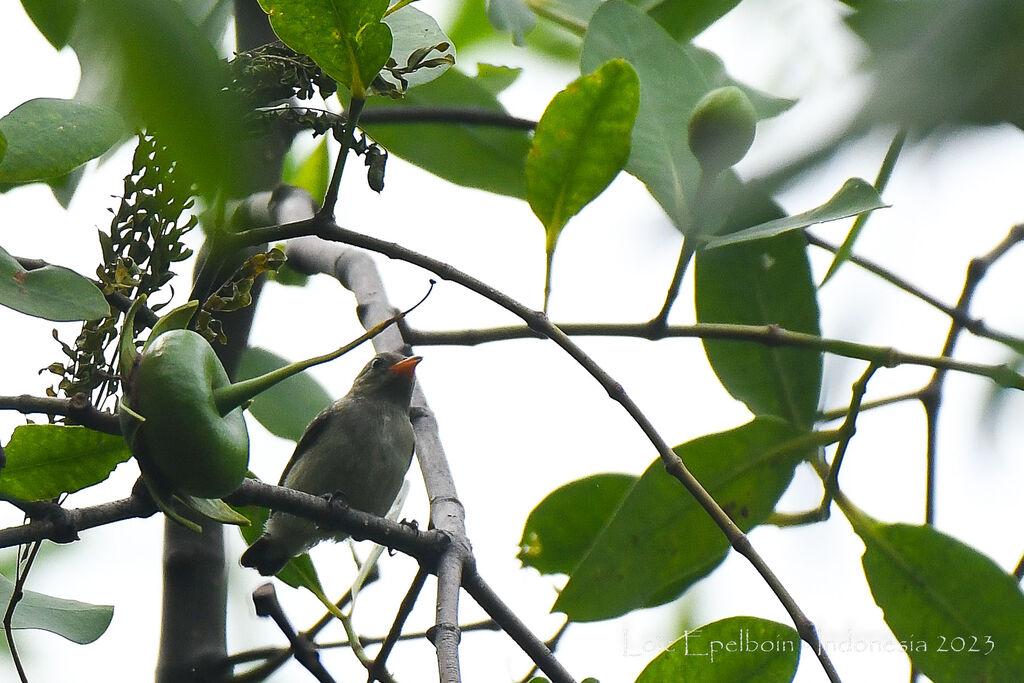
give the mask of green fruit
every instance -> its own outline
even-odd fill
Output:
[[[688,141],[690,148],[706,175],[713,176],[732,166],[744,157],[754,140],[757,117],[753,104],[743,90],[735,86],[725,86],[708,92],[696,105],[688,123]]]
[[[217,498],[233,492],[246,476],[249,454],[249,440],[241,408],[236,407],[222,416],[215,401],[214,390],[231,385],[226,372],[210,345],[201,335],[189,330],[173,329],[160,334],[140,355],[131,376],[127,406],[146,421],[134,424],[124,431],[143,470],[152,470],[179,492],[203,498]]]

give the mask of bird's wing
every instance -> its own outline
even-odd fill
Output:
[[[296,462],[298,454],[302,453],[309,444],[317,439],[319,434],[323,431],[327,423],[329,412],[325,409],[315,417],[310,423],[297,443],[292,455],[281,475],[278,485],[283,487],[286,478]]]

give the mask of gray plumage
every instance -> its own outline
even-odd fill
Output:
[[[414,380],[414,368],[421,358],[387,352],[376,355],[357,376],[349,393],[318,414],[306,429],[280,479],[280,485],[317,495],[339,493],[350,507],[381,516],[387,512],[397,496],[411,462],[414,446],[413,430],[408,415]],[[264,575],[275,575],[292,558],[332,535],[321,532],[312,521],[284,513],[272,512],[262,536],[241,556],[241,565],[254,568]],[[347,533],[332,536],[343,541]]]

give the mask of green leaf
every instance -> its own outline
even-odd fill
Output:
[[[381,72],[382,78],[403,89],[414,87],[438,78],[455,63],[455,49],[451,40],[440,27],[432,16],[408,5],[386,16],[383,21],[390,27],[393,39],[390,57],[398,67],[411,67],[410,61],[420,59],[421,54],[424,61],[441,60],[434,66],[419,68],[403,75],[407,85],[399,84],[387,70]],[[435,49],[423,54],[424,49],[442,45],[440,50]]]
[[[798,633],[792,627],[769,620],[748,616],[739,616],[723,619],[688,631],[648,664],[637,679],[635,683],[674,683],[678,681],[699,681],[703,683],[734,683],[746,681],[761,683],[788,683],[795,678],[801,647],[801,641]]]
[[[201,28],[192,22],[179,3],[156,0],[138,0],[128,3],[117,0],[93,0],[83,3],[70,41],[83,70],[77,98],[85,101],[102,103],[118,110],[132,128],[144,128],[155,135],[178,163],[178,173],[195,180],[208,198],[223,188],[231,196],[250,192],[250,177],[259,169],[250,159],[254,142],[238,132],[243,105],[236,93],[228,88],[227,66]]]
[[[59,50],[66,46],[82,0],[63,0],[57,4],[49,0],[22,0],[21,4],[26,13],[40,32],[55,49]]]
[[[102,293],[90,280],[67,268],[51,265],[29,270],[24,269],[17,260],[0,247],[0,304],[25,314],[55,321],[95,320],[106,317],[111,311]]]
[[[623,167],[629,155],[631,130],[636,117],[639,98],[639,81],[633,68],[624,60],[611,60],[592,73],[576,79],[552,99],[538,123],[526,165],[527,198],[534,212],[545,227],[548,253],[553,252],[560,233],[566,222],[605,189]]]
[[[801,229],[814,224],[844,219],[888,206],[881,198],[875,188],[865,180],[858,178],[853,178],[846,181],[842,187],[824,204],[805,212],[764,222],[748,228],[718,236],[704,237],[708,240],[703,248],[708,249],[770,237],[794,230]]]
[[[642,475],[579,563],[552,608],[579,622],[613,618],[639,608],[660,605],[674,599],[724,560],[730,545],[718,527],[676,479],[669,475],[658,459]],[[759,418],[734,430],[705,436],[674,448],[676,453],[740,528],[746,531],[762,522],[771,512],[790,481],[796,464],[814,452],[794,445],[800,433],[777,419]]]
[[[298,158],[294,145],[285,157],[281,179],[282,183],[304,189],[309,192],[318,204],[322,205],[329,181],[330,169],[330,162],[326,137],[324,137],[316,147],[304,158]]]
[[[316,415],[332,401],[329,393],[307,373],[300,373],[278,384],[256,396],[249,408],[252,415],[274,435],[295,441],[299,440],[308,425]],[[236,372],[236,381],[241,381],[262,375],[285,366],[289,362],[264,348],[250,347],[242,353]]]
[[[48,631],[78,644],[86,644],[95,641],[106,631],[112,618],[114,607],[109,605],[97,605],[54,597],[26,589],[14,612],[11,626],[15,629],[38,629]],[[0,575],[0,604],[5,606],[9,604],[14,588],[14,582],[6,576]]]
[[[392,35],[387,25],[380,22],[388,6],[388,0],[369,0],[358,2],[336,2],[332,0],[259,0],[261,8],[269,15],[272,28],[283,42],[297,52],[308,55],[329,75],[350,90],[356,98],[364,99],[367,88],[380,71],[391,53]]]
[[[906,651],[916,667],[936,683],[958,683],[964,681],[1024,681],[1024,595],[1016,578],[1002,570],[995,562],[965,544],[930,527],[901,524],[883,524],[861,515],[849,519],[866,546],[862,561],[869,585],[876,602],[883,610],[885,620],[898,640],[907,645]]]
[[[537,16],[524,0],[487,0],[486,4],[488,21],[499,31],[512,33],[514,45],[521,46],[525,45],[525,34],[532,30],[537,24]]]
[[[220,499],[203,498],[181,494],[175,494],[176,499],[189,511],[197,514],[204,518],[224,524],[246,526],[250,523],[247,517],[239,513],[232,507]]]
[[[492,95],[497,96],[513,84],[522,73],[522,68],[518,67],[514,68],[505,66],[482,63],[478,63],[476,82],[488,90]]]
[[[594,475],[568,483],[549,494],[530,514],[524,527],[518,555],[524,566],[530,566],[545,574],[568,573],[577,565],[638,478],[632,475],[608,473]]]
[[[455,63],[455,48],[451,38],[446,36],[432,16],[409,4],[384,17],[384,23],[390,27],[393,40],[391,47],[391,58],[397,67],[411,69],[418,63],[428,61],[434,62],[436,66],[420,68],[410,72],[404,72],[402,77],[406,83],[401,84],[386,70],[381,73],[381,78],[402,89],[413,88],[438,78]]]
[[[305,587],[313,592],[323,592],[323,588],[311,559],[307,552],[292,558],[276,576],[285,583],[295,588]],[[248,545],[252,545],[262,534],[270,513],[266,508],[248,506],[233,508],[240,514],[250,521],[248,526],[239,526],[240,533]]]
[[[368,99],[360,126],[390,152],[436,175],[456,184],[520,198],[525,198],[524,164],[531,144],[527,131],[481,125],[442,123],[372,123],[372,112],[392,108],[421,108],[452,107],[472,108],[502,113],[506,111],[490,91],[474,79],[451,68],[437,79],[411,90],[400,101],[381,97]]]
[[[162,334],[168,331],[187,329],[189,324],[199,307],[199,300],[191,300],[179,306],[160,317],[153,326],[144,346],[146,348]],[[141,298],[141,303],[145,302],[145,298]],[[133,309],[135,305],[133,301]]]
[[[110,149],[127,131],[124,122],[117,113],[109,109],[74,100],[40,98],[24,102],[0,120],[0,131],[7,140],[7,149],[0,164],[0,182],[6,183],[35,181],[59,178]]]
[[[819,311],[804,240],[798,232],[754,242],[748,242],[696,253],[695,305],[697,322],[751,325],[777,325],[791,331],[820,335]],[[703,343],[709,362],[725,388],[733,397],[745,403],[755,415],[776,415],[799,427],[808,427],[813,423],[818,405],[822,374],[822,353],[813,349],[791,348],[752,342],[705,339]],[[764,206],[746,205],[743,215],[734,219],[740,224],[782,213],[768,200]]]
[[[30,425],[17,426],[6,448],[7,464],[0,473],[0,495],[31,501],[52,499],[63,493],[71,493],[104,481],[118,464],[129,459],[131,455],[122,437],[98,432],[84,427],[48,424]]]
[[[1019,65],[1024,62],[1024,4],[1016,0],[949,0],[945,2],[895,2],[891,0],[858,1],[857,12],[847,15],[847,21],[870,51],[866,66],[871,70],[873,89],[855,125],[861,127],[879,122],[896,122],[900,127],[931,130],[945,126],[990,125],[1006,121],[1024,129],[1024,90],[1020,82]]]
[[[694,232],[692,209],[700,182],[701,170],[688,145],[686,132],[691,112],[700,98],[710,90],[725,85],[738,85],[750,96],[760,118],[772,115],[790,105],[789,101],[768,97],[733,81],[725,72],[720,60],[706,51],[682,45],[674,40],[652,19],[633,6],[621,0],[610,0],[601,5],[590,21],[582,49],[581,62],[583,70],[589,71],[613,58],[625,58],[637,71],[641,85],[639,110],[633,131],[630,157],[626,170],[641,180],[680,230],[687,234]]]
[[[676,41],[685,42],[691,40],[739,4],[739,0],[703,0],[697,3],[690,0],[638,0],[635,4],[663,27]]]

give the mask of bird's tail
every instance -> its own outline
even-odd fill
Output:
[[[284,550],[281,546],[268,536],[262,535],[241,555],[240,562],[242,566],[256,569],[261,575],[270,576],[277,574],[287,563],[291,559],[291,555]]]

